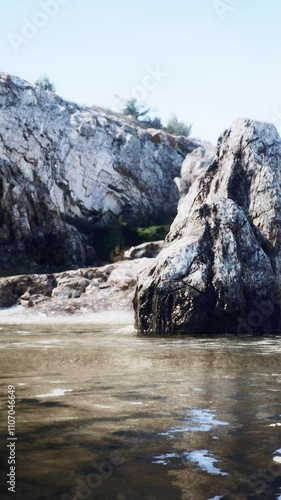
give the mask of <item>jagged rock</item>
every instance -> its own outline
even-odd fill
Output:
[[[0,260],[2,267],[8,268],[28,260],[43,264],[71,266],[92,263],[95,258],[95,227],[111,224],[111,217],[123,214],[125,220],[132,223],[147,220],[153,221],[162,217],[167,217],[176,212],[178,193],[174,178],[179,176],[182,162],[186,154],[199,145],[184,138],[171,136],[161,131],[155,143],[154,134],[119,116],[99,110],[87,108],[65,101],[55,94],[12,76],[0,74],[0,238]]]
[[[207,168],[213,161],[216,153],[216,148],[212,144],[208,143],[202,143],[199,147],[195,149],[188,155],[183,163],[181,171],[181,177],[177,181],[179,187],[180,197],[183,198],[188,192],[190,188],[193,183]]]
[[[36,295],[43,295],[47,297],[51,297],[53,289],[57,286],[55,275],[22,275],[20,276],[16,276],[5,278],[0,278],[0,285],[8,291],[12,293],[17,301],[18,299],[23,300],[29,300],[31,296]]]
[[[132,247],[124,253],[124,259],[128,259],[129,260],[143,258],[143,257],[150,258],[154,258],[159,254],[163,247],[164,243],[164,241],[153,241],[155,242],[150,242],[144,243],[135,247]]]
[[[85,292],[90,283],[90,280],[84,278],[79,276],[76,277],[74,273],[72,276],[60,278],[57,278],[57,287],[53,290],[52,295],[53,296],[61,299],[78,298]]]
[[[147,334],[225,333],[272,332],[281,331],[280,301],[281,273],[281,140],[274,125],[239,119],[220,137],[216,158],[204,175],[195,181],[186,197],[179,207],[179,213],[172,226],[163,250],[151,267],[140,276],[135,297],[136,324],[138,331]]]
[[[0,286],[0,308],[7,308],[15,305],[18,301],[17,297],[9,290],[2,286]]]

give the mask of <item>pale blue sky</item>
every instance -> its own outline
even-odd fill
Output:
[[[275,113],[280,113],[279,123],[281,131],[281,0],[222,0],[216,4],[237,5],[225,12],[224,19],[220,19],[215,7],[215,0],[116,0],[106,0],[99,2],[92,0],[53,0],[59,7],[59,12],[53,17],[40,18],[42,7],[48,0],[12,0],[1,5],[0,32],[1,69],[31,81],[46,73],[56,85],[58,93],[63,97],[83,104],[110,107],[114,104],[116,94],[127,96],[132,94],[143,81],[148,81],[153,88],[145,91],[145,99],[149,106],[157,109],[164,121],[174,112],[184,121],[193,123],[193,135],[202,139],[216,141],[219,134],[239,115],[273,122]],[[24,27],[23,17],[31,21],[35,14],[35,20],[46,24],[29,39],[17,39],[20,44],[16,53],[11,42],[11,32],[20,36]],[[144,80],[150,70],[158,67],[166,75],[158,84],[152,85],[151,79]]]

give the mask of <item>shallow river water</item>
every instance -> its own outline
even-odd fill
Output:
[[[78,325],[10,326],[0,328],[1,388],[1,414],[0,499],[15,498],[21,500],[87,500],[159,500],[281,499],[281,337],[231,338],[138,338],[131,327]],[[16,494],[7,492],[7,388],[10,383],[16,387]]]

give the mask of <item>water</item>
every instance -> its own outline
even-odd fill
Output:
[[[15,498],[21,500],[93,499],[98,500],[143,500],[281,499],[281,368],[280,363],[281,337],[259,338],[147,338],[137,337],[130,326],[62,325],[2,326],[0,332],[1,378],[1,486],[0,499]],[[5,485],[7,469],[7,409],[7,387],[10,383],[16,387],[17,443],[17,493],[8,493]]]

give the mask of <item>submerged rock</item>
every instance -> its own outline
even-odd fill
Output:
[[[149,270],[143,272],[139,278],[135,299],[136,325],[139,332],[147,334],[228,333],[281,332],[280,301],[281,269],[281,140],[274,125],[239,118],[220,138],[216,158],[204,174],[197,179],[179,207],[179,213],[172,226],[162,251]]]

